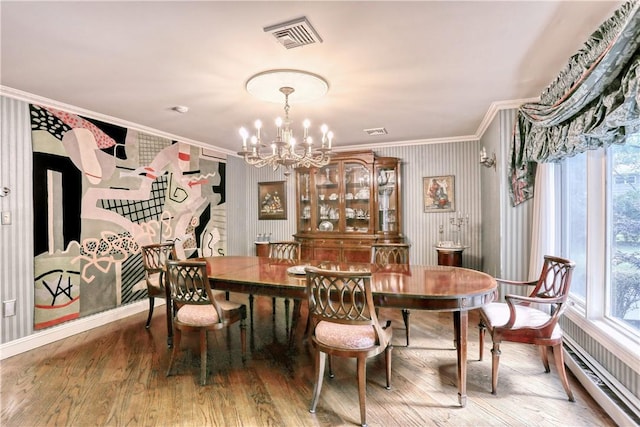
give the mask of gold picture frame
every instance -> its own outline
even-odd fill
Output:
[[[441,176],[423,177],[423,196],[424,212],[426,213],[443,212],[455,212],[455,179],[454,175],[447,175],[445,176]]]
[[[275,181],[271,182],[258,182],[258,220],[287,220],[287,214],[285,181]]]

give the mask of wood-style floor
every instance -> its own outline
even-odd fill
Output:
[[[282,299],[278,299],[276,319],[272,321],[271,298],[258,297],[253,328],[248,327],[248,349],[246,361],[242,362],[238,327],[209,335],[210,372],[206,386],[199,386],[199,358],[197,337],[184,337],[176,375],[165,377],[170,352],[167,348],[163,308],[156,309],[150,331],[144,329],[145,312],[1,361],[1,426],[175,426],[346,426],[360,424],[354,360],[334,359],[335,379],[325,379],[316,415],[308,412],[313,386],[313,364],[308,344],[299,327],[293,347],[288,346]],[[490,393],[491,364],[488,346],[484,362],[477,361],[477,316],[472,313],[470,322],[467,407],[457,406],[456,355],[453,347],[451,314],[411,311],[412,339],[410,348],[405,346],[404,329],[399,310],[382,309],[380,317],[393,319],[394,331],[391,391],[385,389],[383,354],[369,361],[367,371],[367,419],[370,426],[521,426],[543,425],[566,426],[616,425],[599,407],[569,372],[569,380],[577,401],[569,403],[553,366],[550,374],[545,374],[535,347],[505,343],[502,348],[498,396]],[[232,299],[247,301],[242,295],[232,295]]]

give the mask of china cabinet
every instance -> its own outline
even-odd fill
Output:
[[[371,244],[378,242],[403,242],[402,230],[400,161],[396,158],[378,157],[371,151],[359,151],[338,153],[332,156],[332,160],[328,165],[318,168],[296,168],[296,198],[297,232],[294,236],[302,245],[302,259],[320,259],[338,261],[369,261]]]

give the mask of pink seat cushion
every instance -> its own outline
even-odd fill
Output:
[[[346,325],[333,323],[325,321],[320,321],[315,329],[315,337],[318,342],[328,346],[349,350],[352,349],[364,349],[372,347],[376,345],[376,335],[373,326]],[[389,333],[385,329],[384,333]]]
[[[527,306],[516,305],[516,318],[512,329],[533,328],[541,326],[550,320],[550,316],[546,313],[538,309]],[[507,303],[490,303],[481,308],[489,324],[490,330],[494,327],[499,327],[505,325],[508,321],[510,317],[510,311]],[[560,338],[562,335],[562,331],[559,325],[556,324],[551,338]]]
[[[176,318],[181,323],[193,326],[208,326],[219,322],[219,316],[212,304],[205,304],[203,305],[185,305],[180,308],[177,313]]]

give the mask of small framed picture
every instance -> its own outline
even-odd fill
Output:
[[[424,212],[451,212],[455,211],[455,184],[454,175],[443,176],[423,177],[423,190]]]
[[[286,200],[285,181],[275,181],[273,182],[262,182],[258,183],[258,220],[287,220],[287,215]]]

